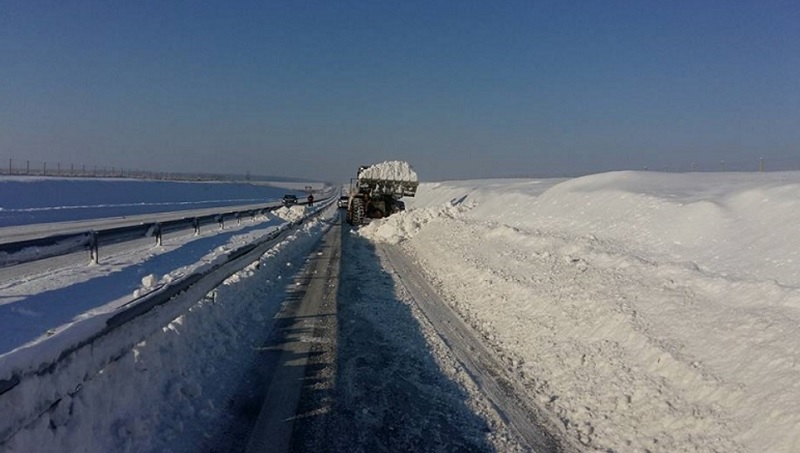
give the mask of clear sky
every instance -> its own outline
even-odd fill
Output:
[[[800,4],[796,1],[472,1],[468,0],[338,1],[0,1],[0,157],[169,171],[243,173],[304,177],[347,182],[359,165],[397,159],[409,161],[424,180],[517,176],[555,176],[620,169],[687,169],[690,161],[707,170],[723,161],[756,165],[758,157],[800,168]]]

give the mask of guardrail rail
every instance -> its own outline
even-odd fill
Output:
[[[122,306],[114,312],[105,315],[93,331],[87,331],[84,338],[66,346],[53,358],[43,358],[41,363],[32,369],[17,369],[0,380],[0,407],[14,407],[20,411],[5,417],[0,417],[0,446],[17,432],[54,408],[62,398],[74,396],[81,388],[81,383],[67,383],[61,388],[39,393],[41,400],[29,403],[23,408],[9,403],[20,399],[30,387],[37,385],[36,379],[46,380],[50,375],[62,373],[87,380],[128,353],[138,344],[178,316],[232,275],[246,267],[267,252],[284,235],[308,219],[319,215],[336,200],[334,196],[314,204],[318,207],[299,220],[287,223],[254,242],[242,246],[230,252],[214,265],[158,287]],[[78,367],[81,361],[76,358],[86,354],[92,355],[91,370],[82,369],[78,372],[71,368]],[[135,228],[124,227],[122,231],[140,231]],[[130,325],[130,330],[121,328]]]

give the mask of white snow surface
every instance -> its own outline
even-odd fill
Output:
[[[800,234],[800,172],[756,173],[674,174],[647,172],[614,172],[570,179],[460,181],[422,184],[406,212],[373,222],[359,231],[372,240],[396,243],[415,256],[446,299],[508,363],[508,369],[565,430],[565,434],[592,451],[800,452]]]
[[[359,179],[365,179],[388,180],[394,181],[417,182],[418,178],[416,173],[408,163],[403,161],[386,161],[381,163],[375,164],[370,166],[359,173]]]
[[[1,451],[13,452],[80,451],[199,451],[220,447],[206,444],[210,438],[218,438],[231,412],[224,404],[241,376],[234,373],[253,360],[269,331],[292,277],[337,212],[335,205],[324,210],[322,216],[305,221],[277,242],[265,255],[229,278],[210,294],[188,294],[197,301],[185,312],[148,336],[141,323],[123,328],[60,364],[56,372],[30,376],[0,398],[0,436]],[[206,229],[197,237],[191,233],[165,234],[163,246],[153,247],[149,239],[101,248],[101,262],[90,266],[83,254],[75,264],[58,269],[36,268],[17,281],[0,281],[0,380],[10,379],[14,374],[37,369],[55,360],[66,346],[73,345],[106,327],[105,322],[120,306],[165,284],[218,263],[227,253],[275,231],[312,210],[305,206],[294,206],[220,229]],[[118,360],[103,365],[103,358],[110,352],[124,352]],[[123,345],[137,337],[145,337],[127,353]],[[164,309],[157,309],[142,318],[164,317]],[[51,407],[35,407],[39,401],[56,401]]]
[[[360,228],[359,233],[372,240],[396,243],[418,261],[447,302],[478,331],[530,393],[526,396],[541,405],[571,438],[593,452],[800,452],[800,237],[800,172],[762,173],[670,174],[647,172],[616,172],[571,179],[460,181],[422,184],[407,211]],[[84,373],[95,361],[87,354],[70,360],[69,370],[19,385],[19,399],[0,398],[0,421],[43,396],[59,392],[65,396],[0,448],[11,451],[202,451],[226,415],[224,389],[239,385],[231,371],[250,358],[267,333],[293,273],[329,222],[311,220],[285,238],[257,262],[238,273],[152,337],[87,379]],[[121,302],[215,262],[221,255],[296,218],[298,206],[212,234],[165,236],[162,248],[146,245],[101,251],[101,265],[69,267],[33,280],[7,281],[0,286],[0,380],[60,353],[59,345],[99,327]],[[80,390],[70,386],[75,380],[86,379]]]

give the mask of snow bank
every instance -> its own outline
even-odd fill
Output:
[[[402,241],[413,237],[429,222],[444,218],[454,218],[469,210],[474,205],[462,203],[454,200],[440,205],[415,210],[411,212],[402,212],[380,220],[375,220],[358,230],[359,235],[377,241],[396,244]]]
[[[416,173],[407,162],[399,161],[387,161],[373,165],[359,172],[358,179],[375,179],[414,182],[419,181]]]
[[[800,369],[796,365],[800,358],[800,237],[800,173],[665,174],[645,172],[617,172],[566,180],[465,181],[421,185],[416,198],[408,203],[409,210],[362,228],[360,233],[373,239],[398,243],[421,262],[455,309],[465,317],[509,364],[509,371],[530,389],[530,396],[562,423],[567,434],[593,451],[658,451],[795,452],[800,442]],[[453,213],[457,206],[471,206]]]

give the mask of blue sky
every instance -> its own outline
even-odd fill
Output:
[[[7,158],[170,171],[272,174],[347,182],[359,165],[397,159],[410,161],[424,180],[519,176],[560,176],[620,169],[688,169],[716,169],[721,160],[755,169],[760,156],[769,164],[800,168],[800,4],[793,1],[412,1],[93,1],[26,1],[0,1],[0,160]]]

